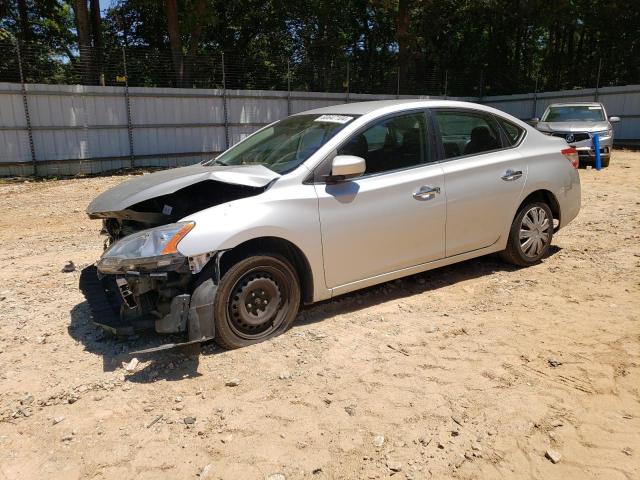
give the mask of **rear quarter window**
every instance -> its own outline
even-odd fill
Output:
[[[502,127],[506,135],[509,146],[513,146],[517,144],[521,139],[524,135],[525,130],[522,128],[502,118],[498,117],[496,118]]]

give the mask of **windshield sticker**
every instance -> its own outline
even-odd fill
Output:
[[[341,115],[323,115],[314,120],[317,122],[322,122],[337,123],[344,124],[348,122],[353,119],[353,117]]]
[[[599,110],[602,108],[598,106],[589,106],[591,107],[587,107],[591,110]]]

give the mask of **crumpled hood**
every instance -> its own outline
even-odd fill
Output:
[[[117,212],[143,201],[156,197],[173,193],[183,188],[203,181],[212,180],[232,184],[262,188],[281,175],[261,165],[229,166],[206,166],[199,164],[190,166],[170,169],[140,176],[124,182],[104,192],[95,198],[88,206],[86,212],[90,215],[105,212]]]
[[[572,122],[539,122],[536,127],[537,128],[542,131],[561,132],[588,132],[603,131],[611,128],[608,121],[588,122],[582,121],[576,121]]]

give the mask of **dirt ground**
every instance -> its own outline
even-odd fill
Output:
[[[243,350],[223,351],[210,344],[198,358],[174,352],[143,357],[131,372],[122,367],[129,351],[159,342],[155,335],[124,341],[106,335],[90,324],[87,306],[77,288],[79,272],[63,273],[60,269],[71,259],[79,269],[97,260],[103,248],[98,224],[83,213],[88,202],[98,193],[124,180],[123,176],[0,184],[0,431],[0,479],[113,479],[376,478],[639,479],[640,471],[640,153],[618,151],[606,171],[581,170],[583,207],[579,217],[555,237],[553,253],[540,265],[526,269],[513,269],[491,256],[396,281],[305,309],[292,329],[281,337]],[[557,464],[544,457],[549,448],[562,456]],[[238,386],[225,386],[236,378]]]

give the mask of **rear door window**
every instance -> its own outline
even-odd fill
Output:
[[[499,127],[493,116],[481,113],[461,110],[435,110],[435,117],[439,127],[444,153],[446,159],[469,155],[474,155],[503,148]]]

